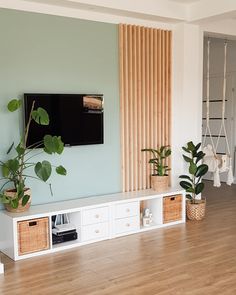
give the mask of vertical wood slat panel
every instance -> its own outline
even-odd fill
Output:
[[[170,144],[170,138],[171,126],[170,122],[171,108],[171,55],[172,49],[171,44],[172,32],[162,30],[131,25],[119,24],[120,91],[121,146],[123,191],[129,191],[150,188],[150,180],[151,168],[148,164],[149,154],[140,152],[142,148],[156,148],[157,146]]]

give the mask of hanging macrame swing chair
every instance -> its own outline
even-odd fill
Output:
[[[214,144],[213,138],[210,127],[210,90],[209,92],[210,86],[210,40],[208,40],[207,47],[207,81],[206,85],[207,89],[206,106],[206,126],[204,134],[203,145],[203,151],[205,155],[203,159],[203,163],[208,165],[208,171],[213,173],[214,187],[221,187],[220,177],[220,173],[227,172],[227,184],[230,185],[233,183],[232,160],[230,153],[229,141],[227,135],[225,124],[225,113],[226,91],[226,74],[227,52],[227,42],[224,43],[224,59],[223,82],[223,88],[222,111],[222,116],[221,123],[218,136],[217,137],[216,144]],[[221,137],[222,134],[226,140],[227,153],[221,155],[217,154],[217,149],[219,145],[219,141]],[[211,144],[205,145],[207,136],[210,138]]]

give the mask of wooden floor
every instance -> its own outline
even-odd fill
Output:
[[[59,253],[44,256],[17,262],[12,261],[6,257],[2,256],[6,271],[5,275],[0,275],[0,294],[26,294],[54,294],[61,295],[68,294],[85,295],[89,294],[96,295],[114,295],[118,294],[125,295],[179,295],[212,295],[221,295],[236,294],[236,186],[229,187],[224,185],[219,189],[214,189],[208,182],[206,191],[207,199],[207,218],[201,222],[189,222],[185,225],[180,225],[102,242]]]

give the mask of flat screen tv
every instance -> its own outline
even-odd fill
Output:
[[[35,101],[35,108],[40,107],[44,108],[49,113],[50,123],[48,126],[39,125],[33,121],[30,130],[28,137],[27,146],[29,146],[42,140],[45,134],[61,136],[65,146],[67,146],[97,144],[103,144],[103,95],[93,94],[48,94],[26,93],[24,97],[25,122],[27,122],[33,101]]]

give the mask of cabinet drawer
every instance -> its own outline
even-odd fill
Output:
[[[84,226],[82,228],[82,241],[96,240],[99,239],[108,237],[109,233],[109,226],[108,222],[103,222],[105,223],[101,223]]]
[[[128,203],[120,204],[116,205],[115,213],[115,217],[116,219],[120,218],[124,218],[126,217],[139,215],[139,202],[130,202]]]
[[[108,207],[100,207],[98,208],[97,208],[85,210],[82,213],[82,224],[85,225],[93,224],[97,223],[104,222],[108,221],[109,215],[109,211]]]
[[[115,233],[117,234],[121,234],[123,233],[135,231],[139,229],[140,225],[140,223],[139,216],[135,216],[133,217],[118,219],[115,222]]]

